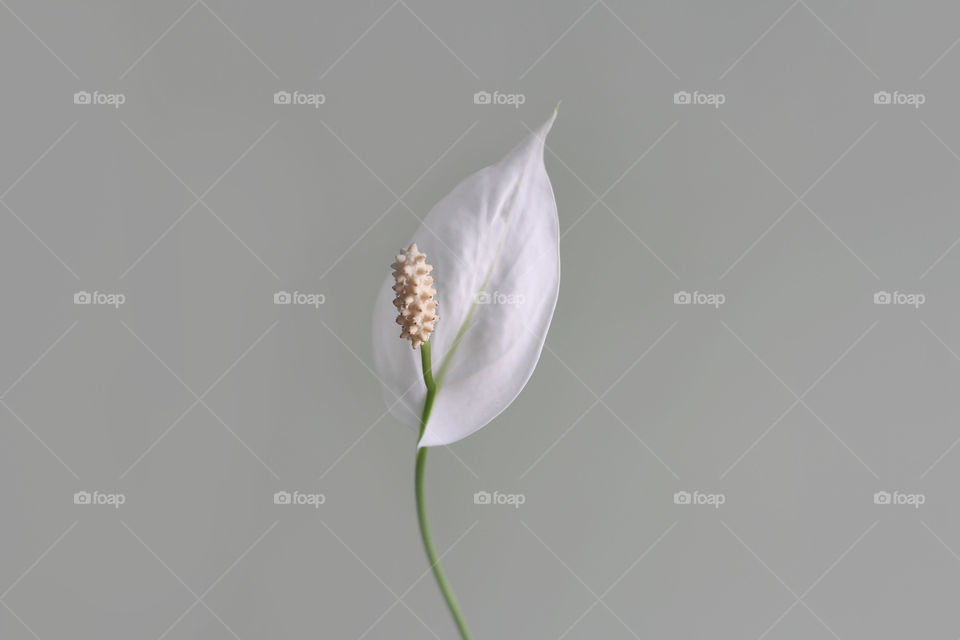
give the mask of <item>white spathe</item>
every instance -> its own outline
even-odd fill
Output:
[[[468,177],[431,209],[412,239],[426,255],[433,268],[440,320],[430,341],[433,372],[438,388],[431,416],[418,446],[446,445],[462,439],[483,427],[510,405],[528,381],[538,361],[555,308],[559,290],[559,225],[556,203],[543,158],[545,140],[557,113],[497,163]],[[394,277],[386,277],[374,306],[373,349],[376,370],[383,384],[385,400],[392,414],[410,427],[418,428],[426,393],[419,352],[401,339],[392,304]]]

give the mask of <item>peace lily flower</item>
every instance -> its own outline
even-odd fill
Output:
[[[559,225],[554,195],[543,161],[545,139],[556,117],[556,112],[498,163],[470,176],[430,210],[406,249],[398,255],[376,301],[373,341],[375,363],[390,411],[400,421],[419,430],[415,483],[418,517],[427,555],[463,639],[471,637],[438,560],[427,523],[423,487],[427,447],[453,444],[485,426],[510,405],[528,381],[538,361],[555,308],[559,289]]]

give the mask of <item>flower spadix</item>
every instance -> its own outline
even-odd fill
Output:
[[[394,275],[385,279],[375,305],[373,328],[373,353],[389,410],[404,423],[418,429],[427,391],[421,371],[421,359],[416,347],[429,338],[432,354],[432,370],[437,389],[430,419],[419,440],[419,447],[451,444],[477,431],[506,409],[527,383],[539,359],[556,304],[559,288],[559,226],[555,198],[543,161],[545,139],[557,113],[497,163],[469,176],[433,207],[414,234],[410,247],[394,265]],[[436,322],[436,305],[430,306],[427,300],[443,304],[443,322]],[[414,349],[398,338],[394,316]],[[426,254],[433,269],[428,269],[420,251]]]
[[[434,298],[436,291],[431,286],[435,280],[429,275],[434,267],[426,262],[426,255],[420,251],[415,243],[411,243],[409,248],[396,256],[396,262],[392,265],[394,282],[393,289],[396,295],[393,302],[399,313],[395,321],[402,327],[401,338],[410,340],[414,350],[429,339],[439,318],[436,314],[437,303]]]

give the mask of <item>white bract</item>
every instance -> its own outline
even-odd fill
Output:
[[[496,164],[471,175],[431,209],[413,238],[432,266],[440,317],[430,341],[433,373],[438,388],[429,422],[420,440],[419,447],[451,444],[479,430],[509,406],[529,380],[540,356],[556,304],[559,288],[559,224],[553,191],[545,169],[543,157],[545,140],[557,113]],[[373,331],[373,349],[376,369],[383,384],[385,399],[394,417],[418,429],[426,392],[419,351],[400,338],[393,301],[395,278],[386,277],[375,304]]]

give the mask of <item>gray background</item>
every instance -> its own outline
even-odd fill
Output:
[[[960,633],[960,519],[955,508],[960,470],[958,294],[960,163],[958,14],[950,2],[930,2],[506,2],[397,1],[88,3],[0,0],[0,290],[4,301],[0,345],[0,636],[7,638],[452,638],[455,631],[422,555],[411,494],[415,436],[384,413],[369,347],[372,300],[393,256],[434,203],[470,172],[495,161],[563,100],[546,159],[561,215],[563,276],[559,305],[541,362],[523,395],[486,430],[430,456],[427,481],[435,539],[476,638],[956,638]],[[321,308],[273,305],[277,290],[323,293]],[[81,490],[124,494],[124,506],[74,505],[72,495]],[[481,490],[524,494],[524,506],[474,505],[473,494]],[[72,304],[77,291],[123,292],[122,307]],[[872,303],[880,290],[925,294],[921,308]],[[322,107],[273,104],[279,90],[325,94]],[[680,290],[724,294],[722,308],[672,303]],[[279,490],[324,494],[322,507],[272,504]],[[122,107],[72,104],[80,90],[124,94]],[[473,104],[480,90],[524,94],[522,107]],[[924,94],[922,107],[873,104],[880,90]],[[673,504],[674,492],[723,493],[722,507]],[[722,107],[673,104],[681,90],[724,94]],[[924,495],[923,506],[873,504],[878,490]]]

